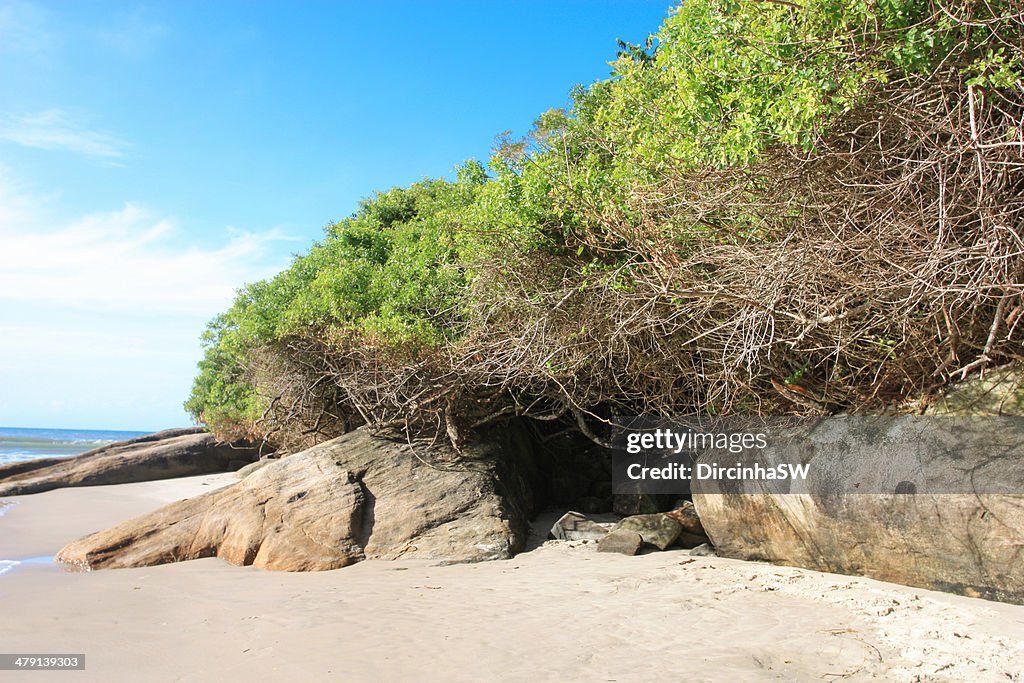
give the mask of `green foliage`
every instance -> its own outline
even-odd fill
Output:
[[[621,41],[611,78],[574,91],[571,111],[552,110],[540,116],[528,136],[518,142],[505,133],[490,166],[497,176],[466,220],[490,233],[493,242],[546,255],[577,252],[580,243],[595,244],[627,261],[635,248],[620,238],[624,228],[650,230],[636,210],[635,196],[679,174],[754,164],[769,148],[788,147],[807,155],[842,115],[869,99],[876,90],[898,80],[926,74],[941,66],[958,68],[978,85],[1007,88],[1021,81],[1021,65],[1002,48],[992,48],[990,32],[970,25],[1006,12],[1006,1],[967,2],[959,8],[970,21],[956,20],[925,0],[807,0],[798,4],[749,0],[689,0],[675,8],[657,33],[641,47]],[[722,243],[759,237],[755,222],[739,210],[719,217],[706,216],[704,224],[664,223],[652,238],[675,241],[682,250],[694,238],[708,239],[710,230]]]
[[[227,313],[221,314],[211,321],[201,338],[205,354],[198,366],[199,372],[194,382],[191,395],[184,405],[186,410],[216,433],[238,437],[248,436],[248,427],[259,417],[260,407],[251,385],[246,382],[243,364],[245,353],[238,335],[237,311],[234,307]]]
[[[575,279],[582,292],[602,273],[617,273],[608,286],[624,293],[632,288],[628,263],[644,260],[646,244],[668,245],[682,254],[697,243],[735,244],[778,237],[761,231],[755,216],[738,204],[694,219],[679,211],[651,218],[638,208],[644,195],[659,192],[666,179],[756,165],[770,150],[787,149],[796,157],[811,155],[842,118],[884,88],[950,68],[974,88],[1008,90],[1021,87],[1020,51],[992,39],[993,25],[1014,0],[973,0],[939,9],[930,0],[802,0],[798,3],[749,0],[688,0],[672,10],[662,27],[641,46],[621,41],[610,78],[573,91],[571,109],[544,111],[524,139],[500,134],[488,169],[473,161],[458,169],[457,181],[429,180],[379,193],[361,203],[354,216],[326,227],[325,237],[277,277],[243,287],[231,309],[211,323],[204,337],[206,355],[186,409],[212,426],[255,420],[262,407],[247,370],[253,350],[274,348],[292,338],[355,338],[408,353],[455,346],[474,324],[471,297],[504,297],[508,290],[487,285],[509,268],[506,279],[541,288],[537,272]],[[753,200],[771,190],[752,180],[747,188]]]
[[[231,422],[250,423],[262,413],[262,402],[246,371],[252,351],[284,343],[288,338],[313,336],[324,339],[353,333],[382,346],[402,347],[404,351],[436,347],[459,336],[465,320],[461,294],[466,285],[465,252],[473,249],[472,237],[458,232],[459,214],[474,201],[487,176],[479,162],[469,162],[458,170],[458,182],[431,180],[379,193],[362,203],[354,217],[326,226],[324,239],[314,245],[307,254],[296,257],[290,267],[270,280],[253,283],[240,290],[231,309],[211,322],[203,337],[205,355],[186,408],[195,418],[222,430]]]

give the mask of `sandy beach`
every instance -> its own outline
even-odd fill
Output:
[[[332,572],[290,574],[235,567],[214,558],[144,569],[71,573],[44,560],[71,539],[174,500],[233,482],[231,474],[123,485],[59,490],[16,498],[0,518],[0,560],[26,560],[0,576],[4,652],[85,653],[85,672],[0,672],[0,680],[243,681],[343,680],[348,681],[643,681],[666,680],[721,681],[797,680],[990,681],[1024,680],[1024,607],[924,591],[852,577],[690,555],[682,550],[631,557],[597,553],[594,544],[546,542],[508,561],[446,566],[424,562],[367,562]]]

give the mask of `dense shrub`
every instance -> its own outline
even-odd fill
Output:
[[[472,248],[472,239],[458,231],[459,215],[474,199],[485,178],[483,167],[471,161],[459,171],[459,182],[432,180],[379,193],[362,203],[354,216],[326,227],[324,239],[313,245],[307,254],[295,257],[291,267],[270,280],[253,283],[240,290],[232,308],[212,321],[202,338],[206,351],[186,409],[217,431],[249,431],[270,404],[257,380],[254,369],[255,354],[285,350],[294,339],[313,338],[322,341],[359,338],[362,345],[382,345],[396,352],[403,361],[412,361],[419,354],[458,339],[466,323],[462,296],[467,283],[464,253]]]
[[[806,2],[689,0],[676,8],[646,45],[622,44],[611,78],[574,91],[571,110],[545,112],[524,140],[502,137],[487,170],[470,162],[454,183],[431,181],[378,194],[275,279],[244,288],[232,309],[212,323],[189,411],[218,429],[254,425],[284,441],[315,440],[363,422],[445,433],[456,444],[475,426],[513,414],[568,420],[584,432],[609,411],[673,413],[861,409],[918,398],[971,370],[1020,355],[1015,326],[1023,310],[1021,249],[1024,20],[1010,0],[945,3],[926,0],[810,0]]]

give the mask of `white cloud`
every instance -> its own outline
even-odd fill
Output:
[[[288,237],[273,229],[256,232],[227,231],[220,243],[202,247],[172,220],[131,202],[118,209],[62,221],[54,215],[55,197],[33,196],[0,167],[0,424],[25,426],[155,428],[189,423],[180,405],[186,397],[201,353],[198,339],[206,321],[229,305],[238,286],[276,273],[288,260],[284,250],[272,246]]]
[[[236,288],[247,282],[269,276],[284,266],[284,258],[270,246],[291,238],[274,229],[257,232],[233,231],[220,246],[201,247],[191,243],[171,219],[160,217],[132,202],[117,210],[86,216],[54,227],[40,205],[5,181],[0,173],[0,208],[0,234],[0,300],[22,304],[45,304],[81,310],[139,312],[209,316],[225,308],[232,299]]]
[[[0,115],[0,139],[20,145],[39,149],[68,151],[81,154],[109,159],[123,159],[126,144],[115,137],[103,131],[89,130],[62,109],[49,109],[39,112],[20,115]]]

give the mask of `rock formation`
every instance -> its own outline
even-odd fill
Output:
[[[860,575],[903,584],[1013,602],[1024,602],[1024,440],[1024,429],[1017,418],[985,417],[955,418],[906,416],[889,418],[833,418],[793,438],[792,448],[758,456],[747,453],[735,457],[744,465],[773,458],[810,463],[810,475],[802,481],[695,482],[694,502],[701,521],[719,556],[750,560],[761,560],[831,572]]]
[[[32,494],[63,487],[117,484],[205,474],[236,469],[258,458],[258,449],[246,444],[232,444],[220,442],[200,428],[167,430],[130,440],[107,445],[75,457],[41,459],[0,466],[0,496]]]
[[[216,556],[236,564],[283,570],[328,570],[369,558],[415,557],[461,561],[476,561],[509,557],[523,546],[529,512],[525,486],[513,464],[520,455],[508,433],[485,446],[465,448],[461,458],[442,462],[413,451],[409,445],[372,436],[361,429],[299,453],[266,464],[234,485],[174,504],[71,543],[59,552],[58,560],[95,569],[144,566],[189,559]]]

